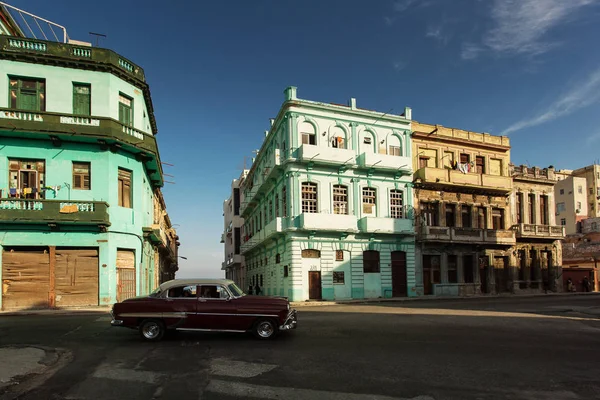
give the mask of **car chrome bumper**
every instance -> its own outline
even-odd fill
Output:
[[[281,330],[287,330],[296,329],[297,325],[297,310],[293,309],[289,312],[289,313],[286,319],[283,324],[278,328]]]
[[[124,323],[122,320],[118,320],[112,319],[111,322],[111,326],[123,326],[123,322]]]

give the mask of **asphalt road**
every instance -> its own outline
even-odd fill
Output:
[[[417,400],[466,399],[600,399],[600,295],[510,299],[490,299],[302,307],[299,312],[299,328],[270,342],[260,342],[250,336],[233,334],[180,334],[156,344],[142,341],[136,331],[109,327],[110,317],[102,314],[86,315],[0,316],[0,345],[39,346],[67,350],[64,365],[37,388],[27,379],[12,387],[26,393],[18,397],[23,400],[144,399],[297,399],[374,400],[413,399]],[[9,390],[0,399],[14,398]]]

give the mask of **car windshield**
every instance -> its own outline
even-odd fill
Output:
[[[228,287],[231,293],[236,297],[244,296],[246,294],[235,284],[229,284]]]
[[[149,294],[149,297],[157,297],[161,292],[160,286],[158,287],[153,291]]]

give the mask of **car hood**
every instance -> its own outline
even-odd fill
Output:
[[[260,303],[282,303],[284,304],[288,302],[288,300],[286,297],[276,296],[268,296],[250,295],[246,295],[242,297],[239,299],[245,301],[243,302]]]

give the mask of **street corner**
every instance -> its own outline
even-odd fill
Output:
[[[27,391],[40,384],[63,365],[67,363],[71,358],[70,352],[62,349],[23,345],[19,346],[12,345],[0,347],[0,359],[11,361],[0,364],[0,397],[12,392],[16,397],[19,393]]]

